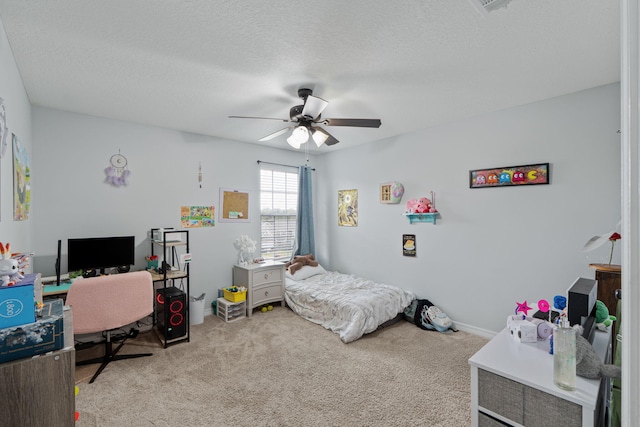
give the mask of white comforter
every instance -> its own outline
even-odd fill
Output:
[[[285,299],[290,308],[300,316],[310,321],[318,324],[338,334],[343,342],[347,343],[356,340],[362,336],[375,330],[383,323],[393,318],[412,302],[416,295],[392,285],[382,284],[354,276],[337,272],[329,272],[298,281],[286,277],[285,285]]]

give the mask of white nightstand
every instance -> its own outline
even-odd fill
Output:
[[[233,284],[236,286],[245,286],[247,289],[247,316],[251,317],[253,309],[267,303],[280,302],[283,307],[285,306],[284,297],[284,264],[279,262],[267,261],[260,264],[249,264],[245,266],[235,265],[233,268]]]

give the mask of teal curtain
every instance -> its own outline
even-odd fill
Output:
[[[296,247],[293,253],[295,255],[315,254],[314,226],[313,217],[312,194],[312,168],[305,166],[300,166],[298,172],[299,180],[297,214],[296,231]]]

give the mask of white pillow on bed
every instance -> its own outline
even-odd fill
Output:
[[[327,272],[319,263],[318,266],[313,267],[308,265],[303,266],[292,275],[287,268],[285,271],[285,276],[294,280],[303,280],[318,274],[323,274]]]

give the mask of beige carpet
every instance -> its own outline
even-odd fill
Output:
[[[122,352],[154,352],[152,357],[112,362],[92,385],[87,383],[97,365],[76,368],[76,377],[80,391],[76,399],[76,410],[81,414],[77,426],[393,426],[465,426],[470,424],[470,370],[467,360],[488,341],[484,338],[463,332],[448,334],[422,330],[404,320],[348,344],[342,343],[337,335],[301,318],[288,309],[279,306],[266,313],[255,312],[253,317],[228,324],[213,316],[207,316],[204,323],[191,327],[191,341],[164,349],[152,331],[127,342]]]

